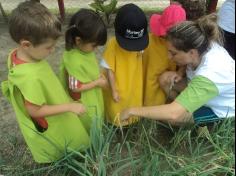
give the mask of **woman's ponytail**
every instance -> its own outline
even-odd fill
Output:
[[[222,45],[223,41],[221,32],[216,22],[217,18],[216,14],[211,14],[200,18],[198,20],[194,21],[185,21],[176,25],[169,30],[167,36],[168,40],[171,41],[174,46],[179,50],[181,50],[187,52],[191,49],[197,49],[200,55],[201,55],[206,51],[207,51],[212,42],[216,42]]]
[[[211,14],[206,16],[204,16],[202,17],[197,20],[196,21],[197,24],[202,32],[206,37],[209,42],[209,43],[213,41],[214,41],[220,44],[221,45],[223,45],[223,39],[222,34],[217,24],[217,15],[214,13]]]

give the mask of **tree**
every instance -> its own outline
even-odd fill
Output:
[[[95,11],[105,16],[106,21],[107,25],[110,25],[110,18],[111,14],[115,13],[117,9],[116,7],[117,3],[117,0],[110,0],[109,4],[107,1],[108,0],[94,0],[94,2],[88,5],[90,5],[94,10],[95,8]]]
[[[207,5],[207,13],[212,13],[216,11],[216,7],[217,7],[218,0],[208,0]]]

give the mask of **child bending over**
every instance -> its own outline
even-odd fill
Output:
[[[69,151],[83,149],[89,145],[89,137],[85,129],[77,115],[83,114],[86,110],[82,104],[73,102],[69,98],[63,88],[58,79],[45,59],[50,54],[54,51],[55,45],[57,40],[61,34],[61,25],[57,18],[49,12],[47,8],[40,3],[27,1],[20,4],[12,13],[9,23],[9,31],[12,38],[19,46],[9,54],[8,61],[8,80],[2,83],[2,89],[3,93],[11,103],[14,109],[22,133],[35,161],[39,163],[49,163],[61,158],[67,149]]]

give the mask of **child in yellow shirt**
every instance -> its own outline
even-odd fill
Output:
[[[128,121],[120,124],[119,119],[119,112],[128,107],[137,106],[143,106],[143,79],[142,56],[143,51],[147,46],[149,42],[147,30],[147,20],[145,15],[143,11],[137,6],[133,4],[126,4],[119,9],[115,21],[115,37],[111,38],[108,43],[105,50],[104,55],[104,60],[107,65],[103,66],[106,68],[106,74],[108,78],[110,86],[110,90],[104,90],[105,109],[107,121],[117,126],[122,125],[128,125],[138,121],[138,117],[134,116]]]
[[[159,81],[161,74],[168,70],[171,71],[176,71],[176,66],[172,61],[168,59],[168,52],[166,44],[166,40],[165,37],[167,30],[175,24],[186,19],[186,15],[185,11],[180,4],[173,3],[164,10],[162,15],[156,14],[152,15],[150,19],[150,26],[151,32],[149,35],[149,45],[147,49],[145,49],[143,57],[144,92],[144,106],[150,106],[164,104],[166,101],[166,96],[161,88]]]

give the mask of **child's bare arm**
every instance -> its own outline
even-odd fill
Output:
[[[107,71],[109,83],[112,91],[112,94],[114,101],[119,102],[120,99],[118,91],[116,90],[115,83],[115,76],[112,70],[108,69]]]
[[[116,88],[115,87],[115,78],[114,74],[112,70],[108,69],[107,72],[109,83],[112,90],[113,92]]]
[[[86,111],[86,110],[85,106],[79,103],[67,103],[69,104],[51,105],[44,105],[40,106],[33,104],[26,104],[25,106],[30,116],[36,118],[49,116],[58,114],[68,112],[72,112],[79,115],[85,113]]]
[[[102,88],[107,86],[107,81],[104,75],[101,75],[97,80],[87,83],[83,83],[80,88],[76,88],[71,90],[74,92],[80,92],[92,89],[96,87],[100,87]]]

